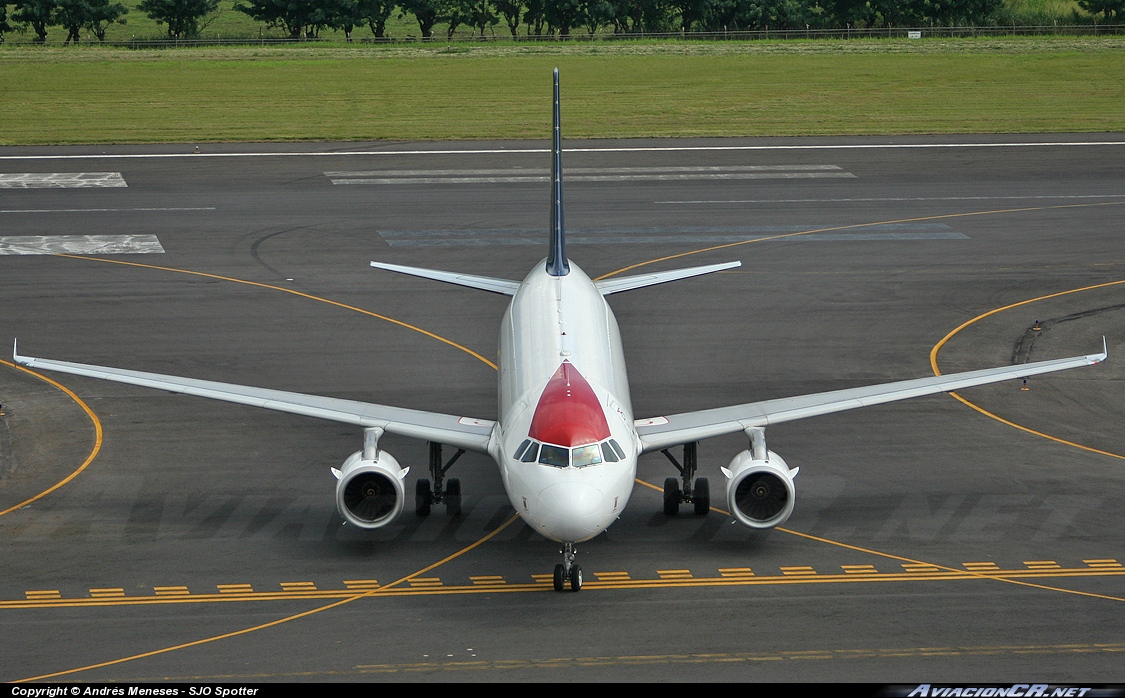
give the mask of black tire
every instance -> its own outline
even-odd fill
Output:
[[[694,483],[693,498],[694,514],[697,516],[704,516],[709,513],[710,507],[709,483],[707,478],[697,478]]]
[[[429,515],[431,511],[431,506],[433,498],[429,479],[421,478],[416,481],[415,493],[416,515],[420,517],[424,517]]]
[[[570,591],[577,592],[581,590],[583,580],[581,567],[578,565],[573,565],[570,571],[569,579]]]
[[[452,516],[457,516],[461,514],[462,506],[461,488],[459,479],[453,478],[447,481],[444,497],[447,515]]]
[[[664,514],[668,516],[676,516],[679,510],[679,506],[682,498],[679,486],[679,482],[675,477],[666,478],[664,483],[663,510]]]
[[[554,570],[553,582],[555,591],[560,592],[564,591],[566,579],[565,570],[563,564],[557,564]]]

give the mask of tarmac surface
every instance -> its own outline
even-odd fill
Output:
[[[770,448],[798,467],[796,511],[777,531],[748,531],[723,514],[663,516],[659,485],[676,472],[660,453],[642,457],[630,507],[607,533],[577,548],[588,584],[579,595],[550,590],[559,547],[514,522],[494,463],[466,454],[449,474],[462,479],[464,514],[415,517],[411,501],[397,523],[372,533],[341,525],[330,470],[362,445],[359,428],[71,376],[48,375],[75,395],[5,363],[0,376],[0,680],[74,681],[604,681],[1125,682],[1125,429],[1125,139],[1119,134],[982,137],[568,142],[564,162],[569,257],[592,276],[740,260],[741,269],[613,296],[611,304],[622,327],[637,418],[931,375],[931,349],[942,373],[1093,353],[1108,339],[1109,360],[1094,367],[963,391],[966,403],[941,395],[779,425],[766,430]],[[21,353],[495,419],[495,342],[505,297],[370,269],[371,259],[518,279],[545,255],[548,200],[546,142],[436,144],[338,144],[116,147],[0,148],[0,341],[19,337]],[[722,467],[746,446],[742,436],[703,441],[698,452],[716,510],[724,507]],[[407,490],[426,468],[426,443],[386,436],[380,444],[411,469]]]

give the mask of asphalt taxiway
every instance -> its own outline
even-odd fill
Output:
[[[1085,135],[983,137],[572,142],[563,157],[570,258],[593,276],[740,259],[738,270],[612,297],[625,342],[636,415],[642,417],[949,372],[1096,352],[1108,337],[1109,360],[1100,366],[964,391],[964,402],[941,395],[770,427],[769,446],[799,468],[795,515],[778,531],[747,531],[724,515],[664,517],[658,485],[675,471],[659,453],[643,457],[634,495],[620,521],[578,551],[588,584],[579,595],[549,590],[558,548],[515,521],[491,461],[466,454],[455,468],[465,493],[464,515],[405,516],[384,530],[363,533],[340,524],[329,470],[362,445],[358,428],[69,376],[38,376],[0,365],[0,680],[518,680],[1123,681],[1121,627],[1125,620],[1125,392],[1125,137]],[[546,254],[546,143],[520,143],[267,145],[187,146],[0,149],[0,341],[18,337],[26,354],[494,418],[496,337],[506,298],[372,270],[371,259],[517,279]],[[700,444],[701,473],[720,494],[725,464],[746,444],[731,436]],[[417,476],[426,470],[426,444],[386,436],[382,444]]]

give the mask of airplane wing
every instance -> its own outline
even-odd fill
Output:
[[[1103,336],[1103,352],[1096,354],[923,378],[758,402],[652,418],[636,420],[635,425],[645,453],[706,438],[741,432],[750,427],[761,427],[804,418],[986,384],[1100,363],[1108,356]]]
[[[388,433],[412,437],[478,452],[486,452],[495,422],[487,420],[387,406],[356,401],[137,371],[23,356],[13,347],[13,359],[17,364],[30,368],[51,370],[258,407],[366,427],[380,427]]]

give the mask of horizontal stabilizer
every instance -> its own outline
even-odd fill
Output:
[[[604,296],[611,294],[679,280],[696,276],[707,274],[742,266],[740,261],[701,266],[633,276],[595,281],[595,285]]]
[[[422,268],[371,261],[370,265],[375,268],[449,283],[506,295],[514,295],[520,286],[520,282],[503,279]]]

